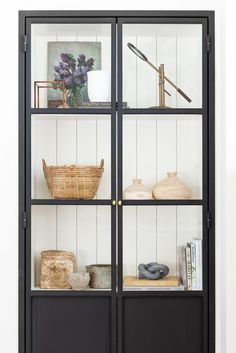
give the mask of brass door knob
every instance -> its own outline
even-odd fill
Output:
[[[116,200],[113,200],[112,203],[113,206],[116,206]]]
[[[122,206],[122,201],[120,199],[118,202],[118,206]]]

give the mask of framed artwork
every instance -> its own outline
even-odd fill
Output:
[[[89,102],[87,87],[87,72],[90,70],[101,70],[101,42],[92,42],[68,41],[64,42],[58,41],[56,42],[48,42],[48,81],[65,79],[66,90],[71,91],[71,87],[82,87],[80,94],[82,95],[83,102]],[[61,93],[59,89],[48,89],[48,108],[55,108],[62,104]]]

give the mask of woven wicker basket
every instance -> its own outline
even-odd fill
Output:
[[[44,174],[47,184],[49,191],[53,198],[58,199],[93,199],[95,196],[98,189],[99,185],[104,169],[104,159],[101,160],[100,166],[89,166],[75,165],[53,166],[47,166],[44,158],[42,161]]]

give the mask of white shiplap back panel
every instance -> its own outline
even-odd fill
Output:
[[[47,64],[48,52],[48,42],[56,41],[56,35],[47,35],[49,36],[35,35],[34,37],[34,33],[32,30],[31,53],[31,63],[32,61],[31,70],[32,83],[31,88],[31,106],[34,107],[34,81],[38,81],[47,80],[48,70]],[[40,108],[47,107],[47,89],[40,89]]]
[[[137,131],[137,120],[134,118],[123,117],[123,190],[132,183],[132,179],[138,178],[137,177],[137,135],[136,137]]]
[[[40,277],[41,255],[42,250],[53,250],[57,248],[56,220],[56,206],[32,206],[31,217],[31,222],[32,226],[31,231],[31,267],[31,287],[38,286],[40,283]]]
[[[127,44],[129,42],[136,46],[137,44],[137,37],[135,36],[124,36],[123,39],[123,101],[127,103],[129,107],[137,107],[137,62],[139,59],[128,49]]]
[[[56,225],[57,233],[57,248],[58,250],[69,251],[76,255],[76,206],[71,206],[68,205],[64,206],[56,206],[56,215],[57,221]]]
[[[151,206],[138,206],[137,209],[137,266],[141,263],[145,263],[154,262],[156,259],[156,252],[157,246],[156,242],[157,240],[156,217],[156,208]]]
[[[176,206],[156,206],[157,214],[157,262],[168,266],[170,271],[168,275],[176,275],[176,242],[177,242],[176,238],[177,234],[176,223]]]
[[[101,69],[106,71],[111,72],[111,37],[109,32],[109,36],[107,33],[103,33],[103,34],[97,36],[96,41],[102,43],[101,46]]]
[[[32,116],[32,138],[31,142],[32,148],[32,198],[51,198],[46,183],[43,172],[42,161],[43,157],[48,165],[55,165],[56,163],[57,152],[56,149],[56,119],[50,119],[46,120],[39,117]]]
[[[72,164],[76,164],[76,159],[77,153],[76,148],[77,144],[76,137],[77,139],[76,132],[76,120],[72,120],[65,117],[65,119],[57,119],[56,121],[57,133],[57,164],[60,165]]]
[[[97,220],[96,218],[97,224],[96,223],[97,228],[97,263],[100,264],[111,264],[111,211],[110,206],[97,206]]]
[[[177,158],[177,165],[178,175],[185,183],[191,187],[192,191],[192,198],[197,199],[202,197],[202,120],[200,116],[187,116],[178,119],[177,126],[177,149],[178,153]]]
[[[148,107],[155,106],[157,102],[156,100],[157,94],[156,96],[157,88],[157,76],[154,70],[140,59],[138,59],[137,64],[137,107],[144,108]],[[150,62],[155,63],[156,61],[156,36],[150,36],[146,37],[137,37],[137,46],[148,58]]]
[[[181,246],[186,246],[186,243],[192,241],[190,240],[194,238],[198,238],[202,239],[202,207],[200,206],[178,206],[177,209],[177,252],[180,245]],[[179,263],[177,267],[178,269],[179,267]]]
[[[164,64],[165,75],[173,82],[176,82],[177,75],[176,56],[176,37],[170,36],[171,37],[161,36],[156,36],[156,52],[157,50],[156,59],[156,67],[160,67],[160,64]],[[165,81],[165,89],[172,95],[165,94],[165,105],[168,107],[176,107],[176,90],[170,84]],[[157,102],[159,105],[159,96],[158,83],[159,81],[158,74],[156,74],[157,84]],[[151,69],[153,75],[155,75],[155,71]]]
[[[176,163],[177,163],[176,159],[177,155],[176,146],[176,119],[168,116],[164,117],[161,117],[156,120],[157,148],[157,154],[156,152],[157,160],[156,162],[157,166],[157,181],[153,179],[154,183],[159,182],[167,176],[166,172],[176,171]]]
[[[125,207],[124,205],[123,210],[123,276],[131,275],[136,276],[137,274],[137,221],[136,223],[137,217],[137,207],[129,207],[131,206]]]
[[[78,269],[84,269],[85,266],[91,264],[96,264],[97,260],[97,215],[96,206],[77,206],[77,220],[76,218],[77,226],[77,265]]]
[[[111,197],[111,123],[110,118],[107,117],[97,120],[97,133],[96,156],[97,164],[100,165],[101,159],[104,159],[104,172],[100,184],[97,194],[97,198],[107,198],[107,199]]]
[[[138,118],[137,123],[137,177],[142,179],[144,185],[151,189],[153,188],[154,182],[156,178],[156,159],[157,161],[156,154],[156,123],[155,119],[146,116],[141,119]]]
[[[201,29],[202,28],[198,27],[198,35],[191,37],[185,36],[177,38],[177,86],[188,95],[192,102],[188,103],[181,95],[177,94],[177,107],[196,108],[202,107],[202,44]]]
[[[77,121],[77,163],[82,165],[82,164],[86,165],[91,164],[97,164],[97,153],[96,149],[97,145],[97,121],[92,118],[91,116],[87,116],[82,118]]]

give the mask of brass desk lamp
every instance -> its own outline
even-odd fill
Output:
[[[164,64],[160,64],[159,68],[155,67],[141,51],[132,44],[128,43],[127,45],[131,51],[141,59],[148,64],[158,73],[159,77],[159,107],[161,108],[165,108],[165,93],[167,93],[170,97],[170,93],[166,91],[165,86],[165,80],[171,84],[182,97],[186,99],[190,104],[191,100],[180,88],[179,88],[167,77],[165,76],[164,69]]]

